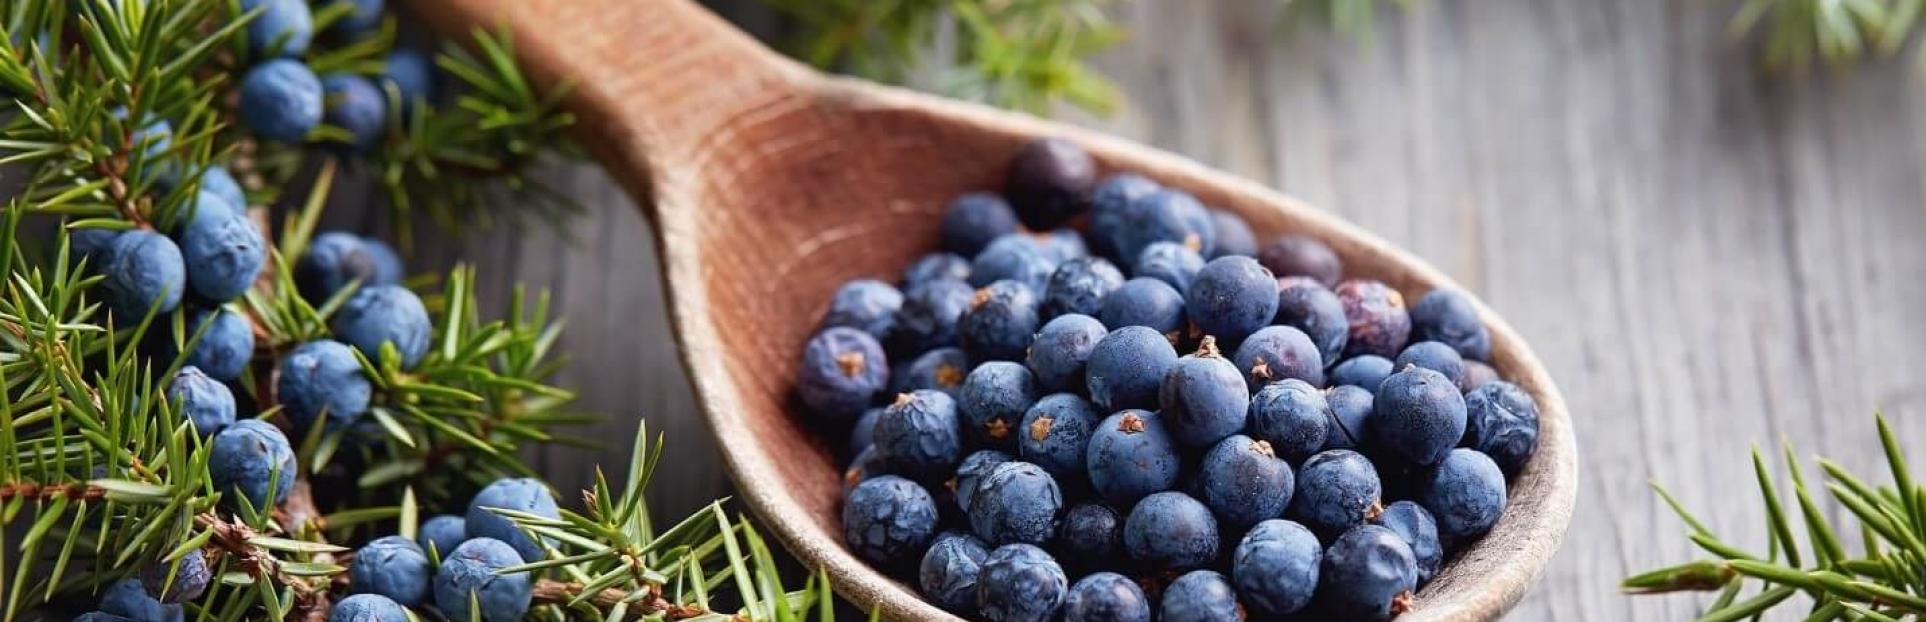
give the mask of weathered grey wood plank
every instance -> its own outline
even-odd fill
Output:
[[[1514,617],[1555,620],[1677,619],[1692,616],[1701,600],[1685,597],[1632,599],[1617,594],[1616,581],[1627,573],[1687,559],[1694,553],[1677,523],[1645,486],[1659,479],[1732,540],[1757,547],[1765,534],[1745,454],[1748,443],[1794,439],[1802,457],[1821,452],[1869,474],[1880,470],[1869,412],[1883,407],[1913,444],[1926,443],[1926,384],[1918,375],[1926,333],[1914,310],[1926,307],[1917,267],[1926,263],[1925,119],[1926,92],[1898,67],[1874,67],[1800,84],[1762,79],[1723,35],[1725,12],[1719,3],[1660,0],[1434,0],[1386,18],[1370,44],[1313,32],[1280,33],[1271,2],[1131,2],[1117,12],[1136,38],[1102,61],[1131,101],[1117,118],[1065,117],[1176,151],[1275,185],[1380,233],[1451,272],[1512,319],[1558,376],[1578,419],[1585,482],[1578,513],[1558,561]],[[563,487],[587,481],[589,464],[622,465],[633,417],[644,416],[670,439],[670,457],[653,493],[667,511],[680,511],[724,492],[727,484],[696,414],[663,317],[651,241],[638,214],[600,172],[578,166],[555,173],[590,210],[565,225],[568,236],[538,228],[503,230],[423,248],[425,265],[463,257],[487,267],[484,294],[499,301],[512,279],[551,287],[571,329],[564,344],[575,361],[563,382],[583,392],[585,408],[613,416],[591,432],[611,445],[603,452],[550,451],[541,462]]]

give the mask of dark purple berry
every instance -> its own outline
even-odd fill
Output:
[[[963,349],[978,361],[1011,361],[1022,360],[1040,325],[1036,298],[1033,290],[1025,284],[1010,280],[1001,280],[977,290],[973,295],[969,308],[958,321],[957,330]]]
[[[1168,342],[1176,343],[1187,323],[1184,296],[1167,283],[1151,278],[1136,278],[1128,281],[1104,298],[1097,318],[1107,327],[1113,330],[1129,326],[1147,327],[1164,336]]]
[[[970,276],[971,263],[969,259],[953,253],[938,252],[927,254],[913,263],[905,271],[902,278],[903,289],[906,290],[930,281],[944,278],[966,281]]]
[[[993,361],[981,364],[967,376],[959,393],[959,409],[971,439],[978,443],[1007,451],[1014,449],[1018,427],[1025,414],[1041,395],[1033,374],[1023,365],[1006,361]]]
[[[1123,286],[1125,281],[1121,272],[1107,260],[1094,257],[1082,257],[1063,261],[1051,275],[1045,288],[1041,311],[1043,317],[1054,318],[1069,314],[1080,314],[1094,317],[1101,312],[1104,299],[1112,292]]]
[[[1417,587],[1416,563],[1409,548],[1392,530],[1374,525],[1366,525],[1347,531],[1324,552],[1316,598],[1324,615],[1353,620],[1388,620],[1409,609],[1412,593]]]
[[[1187,315],[1205,334],[1215,336],[1228,343],[1240,342],[1247,336],[1268,325],[1275,316],[1278,302],[1275,276],[1249,257],[1232,256],[1211,260],[1197,275],[1191,286],[1184,294]]]
[[[883,463],[892,472],[922,479],[940,476],[950,472],[961,457],[960,425],[955,401],[946,394],[936,391],[923,390],[899,395],[877,422],[873,440]]]
[[[1094,491],[1107,502],[1119,507],[1127,507],[1149,494],[1172,489],[1177,483],[1181,465],[1177,448],[1157,415],[1141,410],[1127,410],[1113,414],[1100,422],[1087,450],[1086,464],[1087,474]]]
[[[911,355],[938,348],[958,345],[958,326],[961,318],[974,302],[974,290],[964,281],[947,278],[937,278],[909,288],[892,326],[889,339],[890,351]]]
[[[1213,338],[1207,336],[1198,352],[1181,358],[1166,372],[1159,393],[1160,413],[1175,440],[1188,447],[1208,447],[1227,437],[1244,429],[1250,402],[1248,387],[1236,367],[1218,353]]]
[[[1135,582],[1121,575],[1111,572],[1098,572],[1085,577],[1072,586],[1064,605],[1064,622],[1150,622],[1152,617],[1149,599]]]
[[[1467,423],[1464,436],[1459,444],[1485,453],[1507,473],[1517,473],[1534,453],[1538,441],[1540,412],[1535,400],[1521,388],[1509,382],[1494,380],[1466,393]]]
[[[989,622],[1050,622],[1058,617],[1068,589],[1068,580],[1060,565],[1043,549],[1027,544],[1010,544],[993,549],[984,561],[978,579],[976,602],[979,615]]]
[[[1308,236],[1296,235],[1286,235],[1275,239],[1260,250],[1257,256],[1263,265],[1279,276],[1303,276],[1312,278],[1328,287],[1336,286],[1342,275],[1342,265],[1336,254],[1324,243]]]
[[[1322,355],[1308,336],[1298,329],[1290,326],[1267,326],[1253,333],[1239,345],[1232,358],[1254,393],[1266,384],[1286,379],[1298,379],[1315,386],[1322,386],[1325,381]]]
[[[1216,559],[1220,539],[1217,521],[1204,504],[1183,493],[1166,491],[1149,495],[1136,503],[1126,519],[1124,530],[1124,548],[1132,559],[1156,569],[1187,570],[1207,565]]]
[[[1100,419],[1095,407],[1078,395],[1067,393],[1058,393],[1041,398],[1025,415],[1017,432],[1017,444],[1020,457],[1043,468],[1059,481],[1065,483],[1080,482],[1084,477],[1087,447]]]
[[[1503,473],[1489,457],[1475,450],[1461,448],[1453,450],[1438,464],[1425,472],[1419,484],[1417,501],[1434,516],[1439,536],[1448,544],[1483,535],[1499,520],[1507,504],[1507,489]]]
[[[797,388],[802,400],[812,413],[831,421],[848,421],[860,414],[888,384],[888,364],[880,345],[867,333],[849,327],[834,327],[821,331],[807,343],[798,371]]]
[[[944,250],[966,257],[974,257],[999,236],[1018,232],[1020,228],[1013,208],[1001,197],[993,193],[977,192],[961,195],[951,202],[945,212],[940,225],[939,233]]]
[[[1322,551],[1321,543],[1312,532],[1298,523],[1274,518],[1258,524],[1247,533],[1234,551],[1232,559],[1232,574],[1240,594],[1259,612],[1275,616],[1284,616],[1296,613],[1310,604],[1318,585]]]
[[[892,475],[883,475],[861,482],[845,496],[842,513],[843,534],[846,543],[857,553],[874,564],[892,566],[912,559],[923,551],[937,527],[937,511],[933,499],[924,489],[908,479]]]
[[[1242,528],[1281,516],[1288,505],[1295,486],[1294,476],[1290,466],[1273,451],[1269,443],[1241,435],[1235,435],[1221,441],[1203,456],[1198,473],[1200,499],[1227,527]]]
[[[1192,281],[1205,264],[1204,258],[1194,249],[1176,242],[1159,241],[1146,246],[1137,257],[1133,264],[1133,277],[1154,278],[1165,282],[1181,293],[1187,290]]]
[[[1244,613],[1238,601],[1238,596],[1230,581],[1220,573],[1209,570],[1195,570],[1180,576],[1163,591],[1159,619],[1165,622],[1213,622],[1243,619]]]
[[[1460,354],[1449,346],[1437,341],[1422,341],[1410,344],[1402,351],[1394,362],[1394,368],[1400,370],[1413,366],[1437,371],[1451,381],[1454,387],[1463,388],[1465,373],[1464,361]]]
[[[1087,209],[1091,191],[1097,180],[1097,165],[1087,152],[1075,143],[1059,138],[1044,138],[1027,143],[1014,157],[1006,180],[1005,195],[1009,197],[1021,221],[1032,229],[1043,230],[1059,225]]]
[[[1050,391],[1067,391],[1082,393],[1086,391],[1087,362],[1096,347],[1108,333],[1103,324],[1091,317],[1079,314],[1068,314],[1053,319],[1046,323],[1037,335],[1027,355],[1026,363],[1044,389]]]
[[[1036,239],[1024,234],[1014,233],[996,239],[980,253],[975,256],[968,281],[974,286],[983,287],[1000,280],[1010,280],[1024,284],[1035,294],[1042,294],[1061,261],[1046,251]]]
[[[1300,380],[1288,379],[1265,385],[1252,398],[1249,410],[1249,432],[1253,437],[1267,441],[1278,455],[1297,464],[1328,446],[1330,435],[1340,435],[1345,432],[1331,429],[1335,426],[1334,416],[1323,392]]]
[[[1303,331],[1319,349],[1325,367],[1337,363],[1349,338],[1349,326],[1341,303],[1335,293],[1314,279],[1307,277],[1283,277],[1279,279],[1279,295],[1278,309],[1272,323],[1293,327]]]
[[[1102,410],[1111,412],[1132,408],[1148,408],[1157,406],[1162,383],[1167,372],[1178,360],[1175,350],[1165,336],[1150,328],[1139,326],[1127,326],[1113,330],[1101,340],[1092,351],[1086,365],[1086,384],[1093,402]]]
[[[1121,256],[1120,245],[1131,222],[1129,210],[1136,200],[1162,188],[1157,183],[1134,173],[1120,173],[1110,177],[1098,185],[1093,194],[1090,224],[1090,239],[1092,250],[1099,255],[1112,260],[1127,263],[1135,258]]]
[[[1336,449],[1361,449],[1367,442],[1367,425],[1374,407],[1374,393],[1356,385],[1340,385],[1328,389],[1324,394],[1332,416],[1330,429],[1321,451]]]
[[[1389,377],[1396,369],[1395,363],[1390,359],[1380,356],[1366,354],[1347,359],[1333,367],[1329,376],[1329,384],[1334,386],[1345,385],[1356,386],[1374,393],[1385,378]]]
[[[1086,503],[1071,507],[1064,513],[1055,548],[1075,564],[1084,567],[1101,567],[1115,560],[1121,549],[1122,518],[1109,507],[1094,503]]]
[[[1404,500],[1391,503],[1375,523],[1391,529],[1411,548],[1415,559],[1419,586],[1428,583],[1438,570],[1442,562],[1443,554],[1436,523],[1429,511],[1413,501]]]
[[[1214,243],[1210,258],[1236,255],[1241,256],[1256,256],[1258,252],[1256,236],[1245,221],[1237,215],[1228,211],[1219,209],[1210,209],[1210,213],[1214,238]]]
[[[1371,437],[1381,447],[1404,461],[1418,465],[1436,464],[1463,439],[1466,428],[1466,403],[1455,383],[1438,372],[1418,367],[1408,367],[1386,379],[1375,395],[1374,406],[1368,425]]]
[[[968,510],[969,523],[975,535],[992,544],[1026,543],[1039,545],[1050,541],[1056,533],[1056,521],[1063,504],[1061,491],[1054,478],[1037,465],[1020,461],[1009,461],[995,466],[977,481]]]
[[[1375,466],[1361,454],[1348,450],[1334,450],[1312,455],[1297,472],[1296,490],[1287,514],[1323,537],[1334,536],[1376,517],[1381,510],[1382,486]]]
[[[1350,329],[1346,349],[1346,356],[1372,354],[1388,358],[1395,357],[1408,342],[1411,331],[1411,321],[1399,292],[1378,281],[1353,279],[1338,284],[1335,291],[1343,306]]]
[[[823,328],[845,326],[861,330],[878,339],[886,338],[903,301],[903,296],[897,289],[883,282],[869,279],[860,279],[847,282],[840,287],[834,295],[821,323]]]
[[[1436,289],[1424,295],[1410,309],[1414,338],[1441,342],[1453,348],[1465,358],[1482,361],[1490,359],[1491,341],[1489,331],[1478,316],[1475,306],[1467,295],[1456,290]]]
[[[922,558],[918,572],[919,586],[923,595],[933,603],[953,613],[966,616],[975,613],[975,592],[981,565],[989,553],[986,545],[975,537],[963,532],[945,532],[935,537],[934,542]]]

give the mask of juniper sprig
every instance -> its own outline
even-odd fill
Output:
[[[1663,488],[1654,483],[1654,489],[1688,526],[1688,538],[1712,557],[1635,575],[1624,580],[1622,588],[1633,595],[1689,591],[1716,591],[1718,595],[1703,612],[1701,621],[1729,621],[1754,618],[1803,594],[1810,602],[1807,620],[1899,620],[1926,617],[1926,484],[1916,483],[1896,435],[1884,415],[1877,417],[1880,437],[1892,480],[1888,485],[1875,485],[1851,473],[1837,463],[1820,457],[1823,492],[1860,521],[1856,530],[1834,525],[1819,504],[1821,499],[1808,484],[1789,443],[1784,446],[1785,465],[1790,473],[1791,501],[1782,496],[1763,455],[1756,447],[1751,457],[1765,507],[1768,538],[1764,554],[1721,539]],[[1847,546],[1855,530],[1862,545],[1855,552]],[[1805,544],[1795,532],[1795,523],[1803,527]]]

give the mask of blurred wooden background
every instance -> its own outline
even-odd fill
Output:
[[[1583,493],[1559,559],[1513,617],[1528,620],[1689,619],[1700,599],[1621,597],[1615,583],[1627,574],[1692,557],[1681,525],[1646,487],[1660,480],[1731,540],[1763,550],[1765,528],[1747,455],[1748,444],[1794,440],[1802,457],[1821,452],[1867,474],[1881,473],[1871,412],[1884,408],[1914,447],[1926,448],[1926,325],[1918,311],[1926,306],[1926,87],[1904,66],[1877,66],[1799,81],[1762,77],[1723,33],[1729,3],[1681,0],[1428,0],[1403,13],[1386,13],[1369,43],[1310,31],[1283,36],[1273,1],[1239,0],[1200,3],[1139,0],[1117,11],[1133,38],[1100,61],[1129,99],[1121,114],[1104,120],[1067,111],[1067,119],[1156,145],[1279,187],[1423,255],[1474,289],[1529,337],[1566,392],[1581,436]],[[648,223],[600,170],[584,163],[551,172],[589,211],[556,227],[498,229],[459,239],[430,239],[414,259],[420,270],[463,259],[480,265],[484,292],[498,301],[517,280],[551,288],[569,329],[561,345],[574,361],[562,383],[582,392],[582,406],[610,418],[587,432],[609,443],[605,451],[552,450],[539,463],[564,488],[587,482],[594,464],[621,465],[637,417],[668,436],[668,457],[652,492],[661,511],[680,513],[730,491],[669,336]],[[382,230],[383,218],[350,191],[328,217],[334,226]],[[747,0],[726,0],[715,6],[762,35],[775,34],[780,24]]]

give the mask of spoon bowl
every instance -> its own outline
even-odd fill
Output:
[[[873,569],[844,546],[840,534],[841,466],[834,443],[812,432],[793,396],[793,370],[836,286],[858,276],[894,281],[909,261],[936,248],[939,217],[950,199],[966,191],[1000,188],[1010,159],[1021,146],[1041,136],[1065,137],[1085,147],[1107,172],[1136,171],[1245,218],[1262,239],[1287,232],[1310,235],[1332,246],[1351,275],[1383,280],[1411,299],[1433,288],[1457,286],[1438,270],[1370,234],[1263,186],[1213,170],[1181,157],[1104,135],[1025,116],[815,72],[773,53],[689,0],[416,0],[415,7],[446,32],[507,26],[519,59],[541,86],[572,85],[566,104],[579,119],[577,140],[638,200],[654,225],[674,327],[702,409],[745,501],[796,556],[828,571],[840,594],[893,620],[959,620],[920,599],[915,589]],[[1477,308],[1493,334],[1493,366],[1534,396],[1542,409],[1540,448],[1511,484],[1510,506],[1494,530],[1449,561],[1400,620],[1489,620],[1518,601],[1552,557],[1569,523],[1577,482],[1575,442],[1566,405],[1546,371],[1516,332],[1480,301]]]

